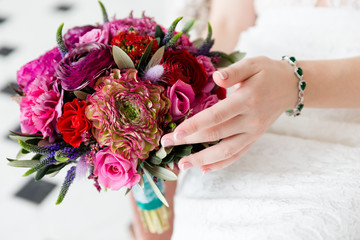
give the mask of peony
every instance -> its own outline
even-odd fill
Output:
[[[86,118],[85,113],[86,104],[85,101],[80,101],[77,99],[75,99],[71,102],[65,103],[62,116],[58,119],[57,126],[58,130],[63,136],[64,141],[68,143],[74,147],[79,147],[83,139],[83,134],[90,130],[90,121]]]
[[[195,93],[196,94],[200,93],[203,89],[207,83],[207,76],[204,67],[199,63],[195,57],[190,54],[187,50],[180,50],[178,51],[169,51],[165,52],[163,59],[162,66],[163,64],[165,70],[164,79],[169,85],[173,85],[177,80],[182,80],[182,81],[191,85]]]
[[[174,121],[176,121],[188,115],[192,105],[195,99],[195,95],[193,90],[191,86],[190,85],[185,83],[180,80],[178,80],[173,86],[168,88],[167,91],[167,97],[170,99],[171,103],[170,112]]]
[[[76,47],[79,43],[80,38],[88,32],[96,28],[95,26],[87,25],[84,26],[71,28],[64,34],[64,42],[67,48],[70,50]]]
[[[51,78],[47,78],[40,76],[34,80],[28,89],[27,95],[21,99],[20,106],[21,115],[20,116],[21,126],[22,132],[32,134],[39,132],[41,132],[44,138],[49,137],[50,142],[54,141],[57,135],[56,128],[57,119],[61,115],[62,101],[62,94],[60,94],[57,83]]]
[[[92,29],[79,38],[79,44],[94,42],[102,43],[104,44],[108,44],[109,42],[109,33],[106,29],[100,30],[102,29]]]
[[[73,49],[65,55],[65,56],[61,61],[56,69],[56,71],[61,82],[63,89],[70,91],[81,89],[91,83],[101,75],[114,64],[111,49],[110,47],[104,44],[100,43],[85,43]]]
[[[99,78],[95,86],[96,91],[93,95],[88,97],[88,106],[85,111],[86,116],[92,123],[92,131],[93,135],[101,147],[107,146],[115,153],[122,154],[126,157],[145,159],[149,156],[149,152],[155,149],[159,145],[159,141],[163,132],[162,126],[170,121],[168,113],[170,105],[170,101],[165,95],[163,87],[153,84],[149,81],[142,82],[136,75],[136,69],[129,69],[126,73],[120,74],[120,70],[114,69],[110,76]]]
[[[61,55],[57,47],[56,47],[41,56],[37,59],[30,62],[23,66],[17,73],[17,82],[19,86],[20,90],[24,91],[25,95],[27,93],[29,85],[39,76],[42,76],[48,78],[54,77],[55,73],[55,68],[61,59]]]
[[[125,186],[130,189],[134,185],[139,182],[140,178],[136,171],[137,161],[136,159],[127,159],[122,155],[111,152],[108,147],[98,152],[97,152],[94,158],[94,175],[97,176],[99,184],[106,188],[109,188],[113,190],[118,190],[122,187]]]

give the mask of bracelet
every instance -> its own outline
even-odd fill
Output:
[[[292,56],[291,57],[287,56],[283,56],[282,59],[282,60],[286,60],[291,66],[294,66],[294,72],[295,74],[298,78],[299,79],[298,86],[299,91],[297,104],[296,105],[294,109],[287,110],[286,113],[289,116],[293,116],[295,117],[300,115],[302,110],[304,106],[303,102],[304,100],[304,91],[306,87],[306,82],[302,79],[303,75],[303,70],[299,67],[297,67],[296,62],[296,58]]]

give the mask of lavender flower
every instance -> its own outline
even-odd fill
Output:
[[[61,61],[56,69],[57,74],[62,86],[64,90],[71,91],[77,90],[83,88],[96,79],[114,64],[111,49],[110,47],[104,44],[100,43],[85,43],[71,50]]]
[[[63,200],[70,186],[74,180],[76,175],[76,168],[77,167],[73,166],[68,171],[64,181],[59,195],[56,203],[57,205],[61,203]]]

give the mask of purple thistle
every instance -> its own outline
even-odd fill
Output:
[[[74,180],[76,175],[76,168],[77,167],[73,166],[68,171],[64,181],[59,195],[56,203],[57,205],[61,203],[63,200],[70,186]]]

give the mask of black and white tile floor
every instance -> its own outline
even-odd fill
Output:
[[[65,29],[75,26],[100,22],[102,18],[96,0],[30,0],[0,0],[0,162],[0,240],[42,240],[105,239],[109,240],[122,239],[131,239],[127,228],[132,218],[128,198],[123,196],[124,192],[110,192],[99,194],[89,181],[85,179],[74,181],[65,200],[59,207],[54,204],[66,171],[53,178],[47,178],[43,181],[35,183],[30,176],[26,178],[21,177],[25,170],[7,166],[6,157],[14,157],[19,149],[18,145],[7,137],[9,130],[15,130],[19,128],[19,108],[16,102],[11,99],[11,89],[7,86],[16,82],[16,71],[25,63],[36,58],[48,50],[55,46],[54,34],[60,23],[65,22]],[[170,3],[164,0],[134,0],[130,1],[102,0],[111,16],[126,17],[133,8],[135,16],[140,16],[142,11],[146,10],[148,16],[156,16],[156,21],[167,26],[172,18],[168,15],[167,7]]]

